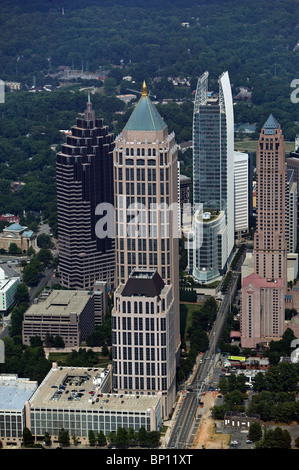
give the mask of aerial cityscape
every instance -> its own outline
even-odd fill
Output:
[[[190,465],[206,450],[219,452],[278,448],[299,449],[299,175],[299,7],[297,1],[175,0],[105,0],[51,0],[4,2],[1,13],[0,72],[0,450],[50,449],[97,450],[105,465]]]

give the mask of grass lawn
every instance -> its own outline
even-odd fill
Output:
[[[68,352],[51,352],[53,353],[49,353],[49,361],[54,362],[56,362],[62,364],[65,362],[66,358],[70,353]],[[108,356],[103,356],[99,353],[97,354],[98,358],[98,363],[92,367],[96,366],[103,367],[103,368],[107,367],[107,365],[112,363]]]
[[[258,143],[258,141],[256,140],[245,139],[240,141],[235,141],[234,145],[234,149],[237,151],[246,152],[256,152]],[[285,141],[285,152],[288,157],[289,153],[295,150],[295,143],[292,141]]]
[[[194,304],[190,304],[181,302],[180,305],[180,310],[181,330],[181,334],[182,338],[186,338],[186,333],[188,330],[192,325],[192,315],[194,311],[198,311],[203,303],[203,302],[198,303]]]

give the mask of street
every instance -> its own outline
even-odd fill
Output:
[[[191,383],[188,388],[193,391],[188,392],[182,404],[171,435],[168,444],[168,448],[186,448],[190,445],[192,445],[191,438],[200,421],[196,418],[197,412],[197,408],[199,404],[202,393],[208,390],[209,382],[213,375],[215,366],[217,361],[217,352],[222,330],[225,324],[226,318],[234,298],[237,292],[240,269],[243,260],[240,259],[236,270],[232,271],[231,279],[226,293],[221,301],[215,322],[210,333],[210,338],[209,347],[202,356],[202,360],[197,367]]]

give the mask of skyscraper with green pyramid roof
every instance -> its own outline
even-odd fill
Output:
[[[148,94],[146,84],[143,83],[142,94],[132,114],[122,132],[115,138],[114,161],[114,176],[116,235],[116,286],[119,293],[126,284],[134,269],[147,275],[149,270],[156,270],[169,290],[167,305],[159,305],[159,312],[149,306],[153,304],[150,298],[142,304],[141,311],[137,306],[130,310],[130,331],[123,330],[124,324],[123,318],[127,316],[126,301],[117,301],[112,314],[113,322],[113,338],[114,370],[113,388],[121,393],[152,393],[163,392],[163,414],[168,415],[176,398],[176,369],[180,352],[179,293],[178,200],[178,153],[174,133],[169,134],[167,126]],[[159,342],[156,329],[161,312],[165,312],[163,323],[165,330],[164,339]],[[145,297],[136,286],[136,296]],[[166,210],[171,207],[176,210]]]

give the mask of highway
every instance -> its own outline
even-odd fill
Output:
[[[182,403],[168,443],[168,448],[182,449],[187,448],[193,444],[191,434],[191,430],[195,428],[198,424],[197,415],[197,410],[202,393],[208,389],[208,385],[209,379],[213,374],[218,346],[223,328],[225,324],[226,318],[238,288],[238,281],[240,273],[240,267],[243,261],[243,257],[238,264],[236,270],[232,271],[231,279],[226,293],[219,307],[218,313],[210,334],[209,348],[202,356],[202,361],[197,368],[191,383],[188,387],[189,391],[185,394],[185,397]]]

